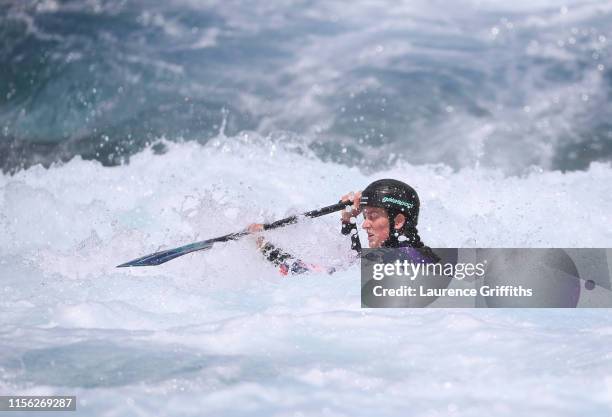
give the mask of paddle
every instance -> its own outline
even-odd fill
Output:
[[[236,240],[251,233],[247,229],[239,232],[233,233],[203,241],[193,243],[179,247],[153,253],[117,266],[117,267],[146,266],[160,265],[173,259],[192,252],[202,250],[206,250],[212,248],[215,243]],[[301,214],[292,216],[267,224],[263,225],[264,230],[269,230],[281,227],[298,222],[301,217],[306,217],[313,218],[339,211],[352,204],[350,201],[340,201],[339,203]]]

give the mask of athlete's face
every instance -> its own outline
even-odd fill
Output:
[[[382,208],[374,207],[364,207],[363,214],[365,220],[361,227],[367,232],[369,245],[370,248],[379,248],[389,237],[389,222],[386,210]]]
[[[389,237],[389,221],[387,212],[385,209],[376,207],[366,207],[363,210],[364,222],[361,227],[367,232],[369,245],[370,248],[379,248]],[[399,229],[404,226],[405,217],[401,214],[399,214],[394,218],[395,228]]]

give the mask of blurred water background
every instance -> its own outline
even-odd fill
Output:
[[[232,136],[244,130],[299,144],[326,160],[376,169],[398,159],[415,164],[443,163],[456,169],[477,164],[500,168],[509,173],[520,173],[535,166],[545,170],[585,170],[591,161],[611,161],[612,152],[612,58],[610,54],[612,5],[609,1],[460,1],[363,2],[350,6],[338,1],[282,1],[269,4],[255,1],[134,0],[40,1],[5,1],[0,2],[0,167],[7,172],[40,162],[46,165],[78,155],[110,165],[128,161],[130,156],[161,139],[205,143],[218,134],[225,119],[225,135]]]

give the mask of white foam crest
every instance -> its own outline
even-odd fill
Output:
[[[246,242],[230,243],[207,253],[195,254],[154,269],[114,270],[115,265],[147,253],[240,230],[250,223],[269,221],[333,203],[346,192],[364,187],[372,180],[383,177],[397,178],[413,185],[421,196],[422,206],[419,227],[423,240],[431,246],[522,247],[606,247],[612,238],[608,216],[612,209],[612,169],[606,164],[593,164],[588,171],[564,174],[557,172],[535,172],[523,177],[506,177],[499,171],[481,168],[465,169],[455,173],[443,166],[414,166],[402,162],[387,170],[367,175],[354,168],[331,164],[272,145],[262,149],[262,139],[252,132],[250,137],[220,138],[203,147],[195,143],[167,144],[169,151],[160,157],[146,151],[134,156],[129,165],[110,168],[76,158],[61,166],[44,169],[39,166],[0,179],[0,201],[4,233],[0,240],[0,251],[4,257],[28,258],[45,274],[54,274],[68,279],[91,280],[100,274],[145,276],[165,269],[190,275],[192,261],[207,267],[223,268],[223,262],[214,260],[242,256],[257,265],[253,271],[250,266],[235,275],[267,276],[270,271]],[[335,215],[270,232],[270,237],[287,247],[321,261],[345,261],[344,239],[336,234],[337,222]]]

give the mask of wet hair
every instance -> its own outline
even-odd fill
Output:
[[[408,246],[419,249],[422,254],[429,258],[434,262],[438,262],[440,259],[431,248],[424,244],[421,239],[417,229],[417,222],[412,220],[416,220],[416,218],[408,218],[405,214],[395,210],[386,209],[387,211],[389,222],[389,238],[383,243],[383,247],[397,247]],[[403,226],[399,230],[395,228],[395,217],[399,214],[403,214],[406,218]]]

